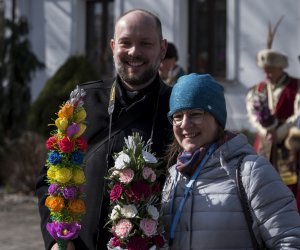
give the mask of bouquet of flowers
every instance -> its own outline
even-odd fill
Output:
[[[57,129],[52,132],[45,145],[49,151],[46,162],[47,170],[47,180],[49,184],[48,192],[49,194],[45,201],[45,205],[49,208],[51,221],[46,226],[49,233],[57,242],[60,250],[67,249],[67,242],[77,237],[81,228],[80,221],[82,216],[85,212],[85,205],[82,199],[83,195],[83,185],[85,182],[85,176],[82,168],[84,153],[87,149],[87,142],[82,136],[86,128],[85,122],[86,116],[86,112],[83,106],[83,99],[85,92],[77,86],[75,90],[70,93],[70,98],[60,109],[58,113],[58,117],[55,122]]]
[[[256,93],[258,94],[254,96],[253,101],[253,107],[254,113],[256,116],[256,120],[264,127],[268,127],[272,126],[275,122],[275,118],[274,115],[272,115],[268,105],[268,101],[266,95],[262,93]]]
[[[123,249],[134,250],[153,249],[160,248],[164,246],[165,241],[162,235],[162,227],[159,221],[159,216],[158,205],[160,188],[157,179],[161,173],[157,170],[158,162],[156,158],[150,151],[150,142],[145,147],[141,137],[137,133],[124,139],[126,145],[121,152],[114,155],[115,165],[109,171],[109,177],[107,178],[109,182],[110,204],[111,212],[109,216],[108,224],[113,235],[107,245],[108,249],[123,250]]]

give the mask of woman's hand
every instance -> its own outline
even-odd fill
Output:
[[[72,241],[69,241],[68,243],[67,250],[75,250],[75,247]],[[58,244],[56,243],[52,246],[51,250],[58,250],[59,248],[58,249]]]

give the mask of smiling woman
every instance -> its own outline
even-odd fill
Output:
[[[166,236],[172,249],[178,249],[182,250],[193,249],[257,249],[256,245],[265,246],[269,249],[280,249],[283,244],[287,247],[296,249],[300,242],[300,219],[293,195],[283,183],[272,165],[264,158],[257,155],[245,136],[225,130],[227,114],[223,87],[209,75],[190,74],[179,78],[172,90],[170,101],[169,119],[173,125],[174,141],[169,150],[169,156],[176,155],[177,162],[169,168],[169,175],[166,180],[162,194],[162,217],[166,232]],[[252,239],[247,224],[235,181],[238,162],[242,162],[240,166],[242,184],[245,189],[254,223],[250,225],[258,239]],[[273,230],[273,223],[276,223],[276,234]],[[272,219],[272,223],[267,222]]]

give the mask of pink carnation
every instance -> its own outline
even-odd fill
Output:
[[[120,182],[127,184],[131,182],[134,176],[134,173],[132,169],[123,169],[125,170],[121,170],[119,174],[119,178]]]
[[[121,184],[118,183],[114,185],[110,193],[110,200],[113,201],[117,201],[121,196],[123,192],[123,188]]]
[[[155,233],[156,235],[157,229],[157,222],[154,220],[147,218],[143,218],[145,219],[142,219],[140,223],[140,227],[146,236],[150,237],[154,235]]]
[[[74,147],[74,142],[67,137],[64,137],[63,139],[59,141],[59,146],[60,150],[64,153],[69,153],[73,151]]]
[[[121,219],[117,224],[115,228],[115,233],[118,237],[123,238],[127,237],[129,234],[133,226],[129,220],[127,219]]]
[[[144,169],[143,167],[143,171],[142,173],[145,180],[146,178],[146,180],[150,179],[151,182],[154,182],[156,179],[156,175],[154,171],[150,168],[149,167],[145,167]]]

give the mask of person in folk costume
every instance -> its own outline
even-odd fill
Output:
[[[247,94],[246,101],[247,110],[250,122],[257,131],[257,134],[254,146],[258,153],[268,158],[279,173],[286,185],[297,195],[297,188],[299,164],[300,134],[300,130],[296,128],[298,124],[298,119],[300,112],[300,87],[299,89],[300,80],[289,75],[285,70],[288,66],[288,58],[284,53],[271,49],[274,36],[282,18],[277,23],[274,29],[269,24],[268,44],[267,48],[258,52],[257,57],[257,65],[264,70],[266,78],[250,89]],[[298,209],[300,212],[300,198],[298,201]]]

